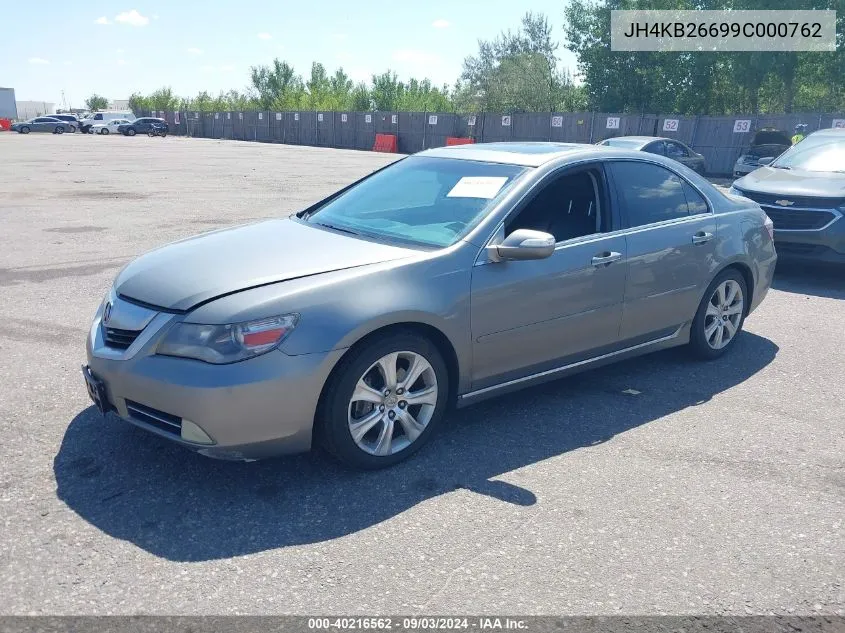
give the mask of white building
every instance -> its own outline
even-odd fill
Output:
[[[36,101],[22,101],[16,100],[17,116],[19,120],[24,120],[35,117],[44,115],[54,114],[56,110],[55,104],[50,102]]]
[[[129,111],[129,99],[124,100],[114,100],[110,101],[108,106],[108,110],[113,111]]]

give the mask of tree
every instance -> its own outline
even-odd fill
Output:
[[[91,111],[102,110],[108,108],[108,99],[95,93],[85,100],[86,107]]]
[[[274,109],[294,109],[299,107],[302,94],[304,90],[301,77],[297,76],[292,65],[278,59],[274,59],[272,66],[266,66],[250,67],[252,88],[257,95],[256,99],[260,107],[265,110]]]

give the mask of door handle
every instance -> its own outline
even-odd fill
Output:
[[[692,243],[695,245],[699,245],[704,244],[708,242],[713,239],[714,235],[708,232],[701,231],[696,233],[692,236]]]
[[[591,260],[591,264],[595,267],[606,266],[622,258],[622,254],[618,252],[613,252],[607,251],[594,256]]]

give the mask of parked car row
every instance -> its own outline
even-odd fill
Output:
[[[170,128],[163,118],[147,117],[135,118],[132,113],[122,112],[98,112],[79,119],[73,114],[60,114],[38,117],[12,124],[11,130],[24,134],[32,132],[49,132],[57,134],[72,133],[78,130],[84,133],[107,135],[111,133],[120,133],[130,137],[139,134],[146,134],[166,136]]]

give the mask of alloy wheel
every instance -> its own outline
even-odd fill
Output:
[[[416,441],[423,432],[434,414],[438,398],[438,386],[435,372],[429,361],[416,352],[400,351],[387,354],[370,366],[358,380],[348,406],[348,425],[350,434],[358,447],[369,454],[381,456],[391,455],[403,450]]]
[[[724,348],[732,341],[738,330],[743,316],[744,304],[742,289],[737,281],[728,278],[715,289],[707,304],[704,321],[704,337],[710,347],[715,350]]]

